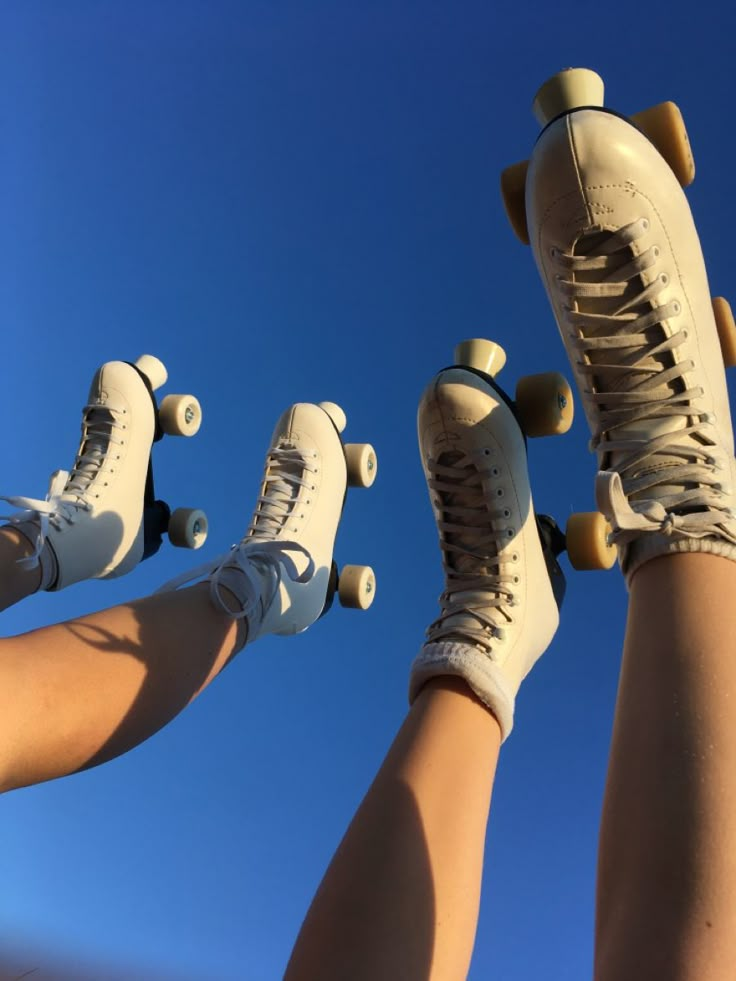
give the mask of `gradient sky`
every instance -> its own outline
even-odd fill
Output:
[[[99,363],[151,353],[166,361],[170,391],[193,391],[204,404],[204,424],[195,441],[166,440],[157,456],[157,491],[174,505],[202,506],[211,518],[211,538],[198,557],[167,547],[125,579],[36,596],[5,614],[4,634],[14,634],[144,595],[201,558],[218,554],[241,536],[253,507],[265,450],[276,417],[293,400],[337,400],[348,413],[347,439],[374,442],[380,474],[372,490],[350,493],[336,553],[340,562],[370,562],[379,577],[376,603],[367,615],[338,609],[299,638],[268,638],[246,650],[193,706],[144,746],[101,768],[4,797],[0,803],[0,950],[27,946],[26,970],[52,954],[118,969],[126,979],[266,981],[280,977],[304,913],[327,863],[404,715],[409,665],[435,612],[442,581],[437,540],[416,450],[415,417],[419,392],[465,336],[488,336],[505,346],[509,362],[499,381],[511,390],[520,374],[568,367],[530,252],[517,242],[506,223],[497,185],[501,168],[528,155],[538,130],[529,108],[538,85],[561,67],[585,64],[604,75],[609,105],[625,113],[671,98],[681,104],[699,171],[690,193],[715,293],[728,293],[733,279],[732,125],[734,7],[725,5],[557,4],[224,0],[1,0],[0,5],[0,307],[3,321],[2,394],[6,451],[0,493],[44,496],[51,471],[72,466],[88,384]],[[471,979],[558,980],[590,977],[596,841],[627,596],[618,572],[570,575],[560,631],[519,694],[515,731],[503,749],[488,837],[483,900]],[[529,445],[536,507],[559,518],[593,507],[593,464],[581,411],[569,435]]]

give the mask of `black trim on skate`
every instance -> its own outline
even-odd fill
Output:
[[[329,612],[333,605],[335,596],[337,592],[339,584],[339,578],[337,565],[334,556],[334,548],[329,580],[324,605],[318,619],[320,619]],[[343,456],[346,466],[346,484],[341,507],[337,530],[338,532],[341,523],[347,498],[348,489],[347,468],[347,458],[345,452],[345,445],[342,436],[330,414],[324,409],[322,409],[332,425],[338,437],[343,452]]]
[[[320,619],[328,613],[332,606],[339,587],[339,578],[337,565],[333,557],[331,566],[329,579],[325,601],[322,611],[317,619]]]
[[[564,573],[557,560],[557,556],[566,549],[566,541],[564,535],[553,518],[545,514],[536,514],[535,518],[546,565],[558,610],[561,609],[566,590],[566,581]]]
[[[163,501],[157,501],[153,499],[153,493],[151,489],[151,503],[145,506],[143,514],[144,538],[144,549],[141,561],[148,559],[159,551],[163,541],[163,534],[167,532],[171,514],[169,506]],[[148,479],[147,482],[147,491],[148,495]]]
[[[152,451],[149,458],[143,505],[144,549],[141,561],[148,559],[159,551],[163,541],[163,535],[167,533],[171,514],[169,506],[164,502],[156,499],[154,485]],[[157,400],[150,382],[148,378],[137,365],[131,362],[124,362],[135,370],[145,385],[153,405],[155,425],[153,443],[159,442],[163,437],[164,433],[160,423]]]
[[[566,110],[556,116],[545,125],[540,132],[535,143],[535,147],[547,129],[562,118],[580,111],[594,111],[614,116],[621,119],[626,122],[645,137],[650,143],[652,142],[630,117],[615,110],[603,106],[581,105]]]

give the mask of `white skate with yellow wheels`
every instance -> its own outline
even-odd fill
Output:
[[[531,244],[578,386],[600,468],[596,486],[597,504],[609,521],[628,581],[643,561],[672,552],[706,551],[736,559],[736,469],[732,428],[724,368],[736,363],[736,329],[727,301],[711,297],[699,239],[683,188],[694,178],[694,163],[682,117],[675,104],[665,103],[626,118],[603,107],[603,80],[589,69],[570,69],[554,76],[538,91],[533,110],[543,128],[530,159],[505,170],[501,183],[507,213],[518,238]]]
[[[343,410],[332,402],[293,404],[277,422],[268,451],[260,491],[251,522],[243,538],[228,553],[162,586],[162,591],[180,588],[200,580],[208,582],[212,601],[218,610],[235,619],[247,621],[247,643],[265,634],[291,635],[305,630],[331,607],[335,595],[346,608],[368,609],[375,597],[375,575],[369,566],[348,565],[339,570],[332,556],[348,487],[371,487],[377,474],[377,456],[371,444],[344,444],[341,435],[347,423]]]
[[[440,372],[425,390],[418,409],[418,432],[420,452],[440,540],[446,579],[440,601],[441,615],[428,629],[426,642],[412,666],[409,699],[413,700],[428,680],[439,675],[461,676],[498,719],[504,739],[512,729],[515,697],[522,680],[548,646],[556,630],[566,581],[557,558],[565,548],[574,568],[607,569],[615,562],[615,550],[608,544],[606,520],[598,513],[572,515],[565,536],[550,516],[535,514],[528,476],[526,438],[566,433],[573,420],[572,392],[564,376],[554,372],[524,377],[518,381],[513,402],[495,380],[506,360],[502,347],[492,341],[477,339],[460,344],[455,351],[456,364]]]
[[[197,549],[206,541],[208,525],[204,511],[182,507],[172,513],[166,503],[155,498],[151,447],[165,435],[192,436],[199,430],[202,414],[198,400],[192,395],[168,395],[158,404],[154,393],[168,381],[164,363],[150,355],[143,355],[134,363],[115,361],[104,364],[95,374],[83,413],[81,441],[72,470],[54,472],[44,500],[21,497],[1,498],[20,510],[7,519],[33,544],[33,553],[21,562],[26,568],[42,567],[41,589],[59,590],[81,580],[115,578],[130,572],[140,561],[158,552],[165,533],[175,546]]]

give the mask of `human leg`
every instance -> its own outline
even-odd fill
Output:
[[[707,553],[662,556],[642,566],[633,577],[624,651],[600,835],[597,917],[596,977],[604,981],[609,978],[726,979],[732,977],[736,954],[736,735],[733,712],[733,694],[736,689],[736,662],[732,655],[736,624],[736,563]]]
[[[569,100],[570,74],[541,90],[554,97],[545,117],[550,121],[535,147],[526,182],[526,217],[529,236],[581,392],[600,466],[596,487],[599,506],[610,522],[631,595],[600,841],[596,942],[596,977],[601,981],[623,978],[730,979],[736,953],[736,810],[736,733],[728,705],[736,678],[730,653],[734,619],[731,588],[736,585],[736,513],[734,444],[718,327],[695,226],[675,173],[641,132],[621,117],[591,107],[602,94]],[[687,152],[669,159],[675,171],[687,177]],[[669,128],[669,143],[676,143],[677,129]]]
[[[438,528],[446,577],[439,618],[429,627],[427,641],[411,669],[410,711],[331,863],[304,922],[286,972],[286,978],[361,979],[464,978],[468,971],[477,923],[486,828],[499,746],[512,728],[516,693],[522,680],[549,643],[558,623],[558,605],[564,580],[534,513],[528,480],[524,439],[512,408],[489,376],[460,366],[440,373],[423,395],[419,413],[420,450]]]
[[[375,474],[375,454],[344,449],[334,417],[344,426],[338,407],[331,407],[332,416],[318,406],[299,404],[286,411],[276,426],[254,515],[242,541],[224,556],[167,585],[154,596],[78,620],[0,641],[0,788],[9,789],[105,761],[139,743],[165,724],[207,685],[242,646],[268,633],[292,634],[305,629],[324,611],[337,589],[345,605],[368,607],[375,593],[372,572],[365,567],[346,567],[339,583],[332,555],[348,480],[368,486]],[[178,587],[201,578],[204,582],[182,590]],[[360,460],[371,465],[361,474]]]

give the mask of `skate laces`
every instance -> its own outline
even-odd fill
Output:
[[[39,528],[32,555],[17,560],[22,568],[33,569],[37,567],[50,526],[58,530],[63,524],[72,525],[80,511],[90,512],[94,505],[88,496],[93,482],[103,469],[109,454],[110,446],[121,442],[113,433],[122,425],[116,418],[121,412],[110,407],[91,404],[83,409],[82,438],[75,464],[71,471],[57,470],[51,476],[46,497],[42,500],[18,496],[0,498],[19,510],[17,514],[0,518],[14,525],[31,523]]]
[[[435,506],[447,586],[440,597],[441,615],[427,630],[428,643],[443,639],[454,639],[472,643],[492,655],[492,639],[503,639],[505,627],[513,621],[509,608],[514,605],[513,587],[520,579],[507,568],[515,557],[505,559],[503,552],[515,532],[508,523],[512,513],[508,507],[492,508],[489,503],[496,492],[490,489],[502,472],[491,449],[485,449],[466,454],[457,451],[443,454],[438,460],[427,459],[428,484]]]
[[[317,453],[302,451],[285,442],[269,450],[260,494],[252,520],[244,538],[217,561],[207,563],[166,583],[158,591],[170,591],[204,578],[210,585],[210,595],[216,607],[234,619],[262,619],[271,606],[278,593],[284,572],[293,583],[305,584],[313,578],[316,566],[308,550],[298,542],[281,536],[296,508],[300,506],[300,487],[314,489],[309,476],[316,468]],[[307,560],[306,567],[300,572],[294,556],[304,556]],[[238,604],[235,609],[223,593],[226,589]]]
[[[648,219],[640,219],[612,232],[588,234],[576,244],[574,255],[553,248],[549,255],[559,270],[554,282],[562,301],[564,324],[580,372],[587,381],[586,399],[597,408],[597,423],[594,427],[590,447],[603,455],[596,489],[598,505],[613,521],[615,541],[624,542],[647,530],[698,537],[715,534],[736,542],[735,532],[722,526],[733,517],[723,498],[723,466],[717,458],[718,441],[712,413],[695,411],[692,403],[706,394],[700,386],[689,387],[687,377],[696,367],[692,358],[677,362],[676,350],[688,340],[687,328],[673,326],[683,309],[674,297],[658,304],[658,299],[670,284],[666,272],[657,273],[659,247],[645,240],[650,229]]]

